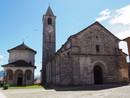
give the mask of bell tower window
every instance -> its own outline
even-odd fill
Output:
[[[52,23],[52,19],[50,18],[48,18],[48,25],[51,25]]]

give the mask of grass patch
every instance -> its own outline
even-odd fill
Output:
[[[43,86],[39,85],[31,85],[27,86],[10,86],[9,89],[32,89],[39,88],[43,88]]]

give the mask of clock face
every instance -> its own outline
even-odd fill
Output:
[[[46,27],[46,31],[50,33],[54,31],[54,30],[53,26],[49,25]]]

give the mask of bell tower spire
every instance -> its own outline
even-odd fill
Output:
[[[55,32],[56,34],[56,17],[53,12],[50,6],[49,6],[45,14],[44,16],[43,14],[43,20],[42,18],[43,24],[43,40],[42,44],[43,42],[42,53],[42,74],[41,72],[42,76],[42,84],[45,84],[46,82],[46,64],[51,60],[55,53],[56,47],[56,39],[55,34],[56,36]]]
[[[47,10],[45,15],[48,16],[54,16],[54,14],[50,6],[50,4]]]

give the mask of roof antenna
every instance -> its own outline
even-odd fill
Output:
[[[24,44],[24,37],[23,40],[22,44]]]
[[[49,6],[50,8],[50,4],[51,0],[49,2]]]

